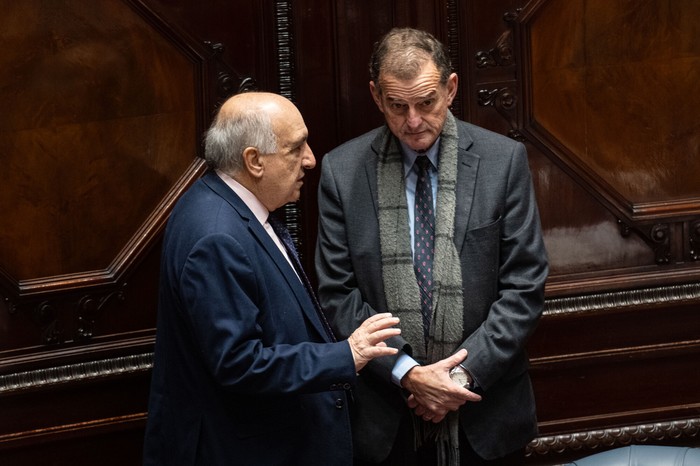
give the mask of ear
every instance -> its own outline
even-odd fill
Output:
[[[453,100],[456,95],[458,88],[458,77],[456,73],[452,73],[448,78],[446,86],[448,91],[448,106],[450,106]]]
[[[384,113],[383,104],[381,97],[381,92],[378,86],[376,85],[375,85],[374,81],[370,81],[369,84],[370,91],[374,101],[377,106],[382,113]]]
[[[264,170],[264,166],[261,155],[258,149],[254,147],[248,147],[243,150],[242,158],[245,171],[254,179],[259,179],[263,174]]]

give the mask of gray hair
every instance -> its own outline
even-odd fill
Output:
[[[230,114],[223,114],[219,112],[204,138],[205,148],[205,160],[211,168],[219,169],[228,174],[236,173],[243,168],[243,152],[247,147],[256,147],[260,152],[265,154],[277,152],[277,138],[273,130],[269,113],[258,109],[252,108]]]
[[[393,28],[376,43],[369,64],[370,79],[379,87],[378,80],[381,73],[389,74],[403,80],[409,80],[417,77],[426,61],[432,60],[439,72],[441,85],[446,83],[452,71],[451,63],[444,45],[428,32],[411,28]]]

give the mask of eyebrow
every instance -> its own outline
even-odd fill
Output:
[[[414,99],[410,99],[413,100],[419,101],[423,100],[427,100],[435,97],[437,93],[437,90],[433,90],[428,93],[417,97]],[[387,100],[391,102],[399,101],[404,102],[408,100],[408,99],[393,97],[389,95],[386,95]]]
[[[290,148],[297,148],[303,145],[308,139],[308,133],[306,133],[301,135],[297,138],[292,140],[290,144],[289,145]]]

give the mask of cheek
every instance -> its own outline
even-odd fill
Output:
[[[393,130],[400,129],[403,125],[406,119],[401,116],[395,115],[394,115],[387,113],[385,113],[386,121],[388,126]]]

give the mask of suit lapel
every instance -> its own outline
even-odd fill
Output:
[[[247,223],[248,229],[267,253],[276,266],[295,296],[303,314],[310,322],[324,341],[329,341],[325,330],[317,314],[311,299],[302,283],[294,270],[267,232],[247,206],[233,190],[214,172],[210,172],[202,178],[203,182],[209,186],[215,193],[227,201],[240,216],[243,221]]]
[[[365,162],[365,169],[374,211],[375,217],[378,217],[379,213],[378,208],[378,190],[377,169],[377,165],[381,150],[380,143],[383,139],[384,129],[382,131],[378,131],[376,136],[371,143],[372,152]]]
[[[469,151],[473,141],[463,124],[458,124],[459,139],[458,144],[458,160],[456,202],[456,208],[454,230],[454,239],[457,252],[461,251],[466,235],[468,222],[473,203],[477,175],[479,163],[479,156]]]

